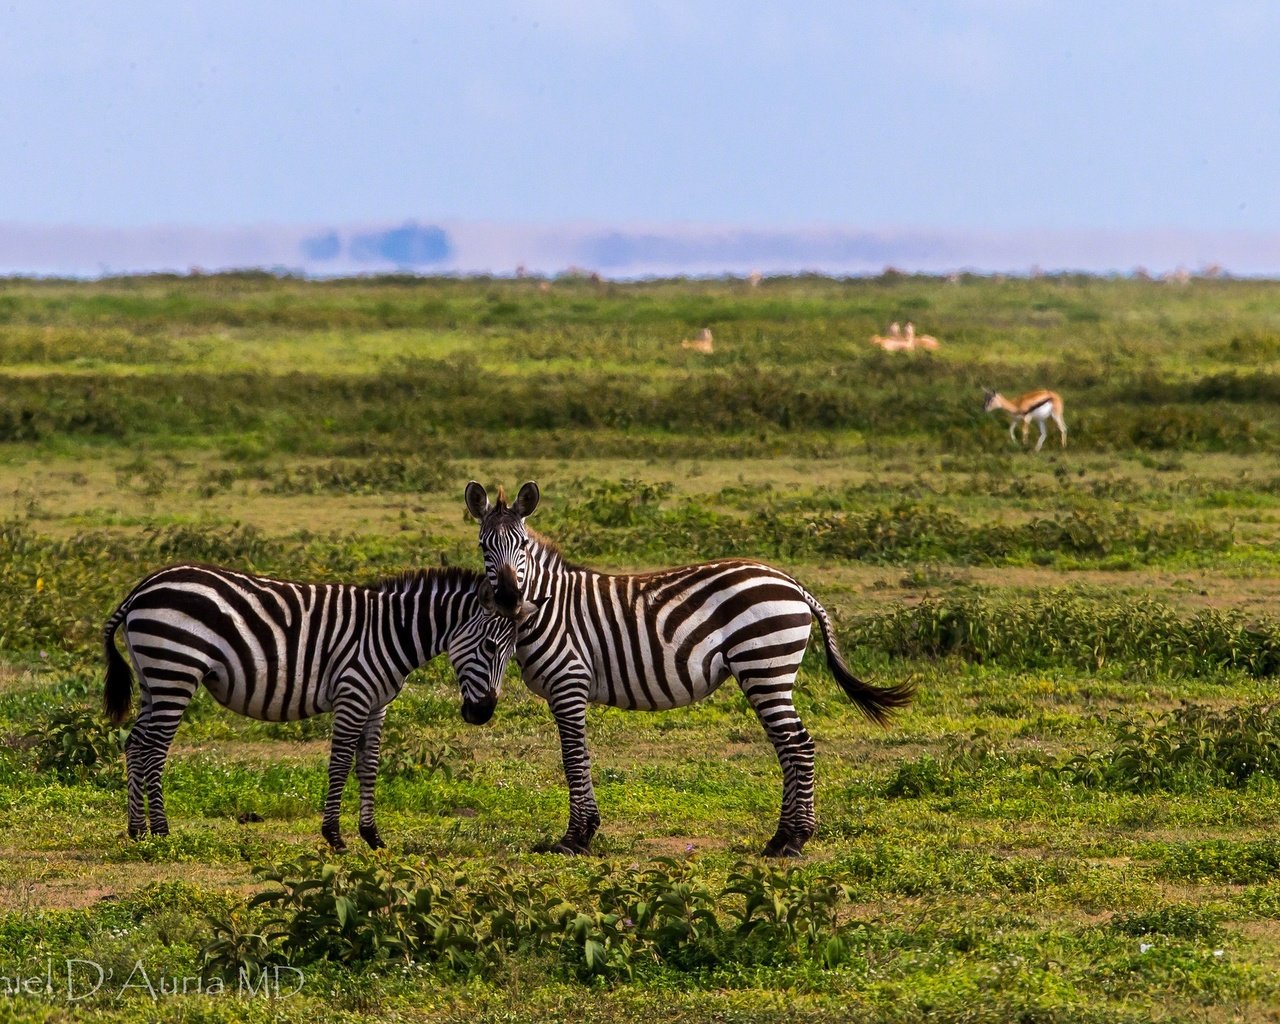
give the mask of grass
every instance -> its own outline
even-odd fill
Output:
[[[102,964],[114,980],[71,1005],[62,991],[0,994],[16,1020],[581,1020],[1066,1021],[1261,1019],[1277,1002],[1280,925],[1275,687],[1280,512],[1277,283],[908,277],[636,283],[381,279],[319,283],[251,275],[0,283],[0,802],[7,824],[0,861],[0,978],[63,970],[68,959]],[[474,525],[463,516],[461,489],[469,478],[508,485],[537,478],[545,498],[532,523],[579,560],[617,571],[739,553],[791,570],[830,608],[854,670],[878,682],[914,681],[920,698],[888,731],[865,725],[810,650],[796,704],[816,742],[819,830],[795,873],[754,859],[775,822],[781,779],[757,721],[731,685],[698,707],[650,715],[591,708],[587,725],[604,824],[591,857],[568,861],[531,852],[563,827],[566,801],[552,719],[511,670],[495,719],[481,730],[460,722],[455,681],[441,661],[418,673],[389,712],[378,818],[390,852],[333,861],[317,852],[328,722],[270,725],[228,715],[202,693],[181,725],[165,780],[173,836],[127,841],[121,768],[100,718],[100,624],[141,574],[165,562],[194,558],[304,579],[368,579],[414,565],[477,564]],[[982,385],[1013,392],[1046,385],[1064,393],[1072,447],[1031,455],[1009,442],[1004,422],[980,414]],[[892,359],[864,344],[867,335],[907,318],[943,340],[939,353]],[[237,970],[286,962],[304,974],[273,999],[241,989]],[[315,880],[314,905],[250,906],[271,876]],[[705,325],[717,339],[710,359],[675,344]],[[162,992],[121,984],[140,962]],[[343,819],[354,834],[354,786]]]

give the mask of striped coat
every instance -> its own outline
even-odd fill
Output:
[[[359,832],[372,848],[383,845],[374,822],[374,791],[385,710],[411,671],[446,651],[459,676],[469,720],[484,721],[495,705],[504,668],[515,644],[512,623],[482,611],[492,597],[480,575],[456,569],[416,571],[370,586],[287,582],[209,566],[186,564],[161,569],[141,581],[110,616],[103,633],[106,662],[105,710],[112,722],[122,723],[129,713],[133,679],[114,639],[119,630],[140,685],[140,709],[126,745],[129,835],[145,834],[148,808],[152,833],[168,834],[161,784],[162,768],[181,717],[200,684],[228,709],[264,721],[291,721],[331,712],[335,714],[322,833],[336,850],[345,848],[337,822],[341,795],[353,762],[361,788]]]
[[[786,573],[760,562],[732,559],[633,575],[609,575],[566,563],[556,547],[525,528],[523,520],[537,500],[490,506],[468,488],[468,508],[481,519],[481,545],[491,582],[498,581],[497,608],[519,621],[516,654],[526,685],[549,703],[558,728],[570,798],[569,826],[563,839],[552,848],[565,852],[585,852],[600,821],[590,777],[590,760],[585,737],[585,706],[592,703],[645,711],[687,706],[709,695],[731,676],[737,680],[776,751],[783,773],[783,799],[778,829],[763,851],[769,855],[797,855],[814,831],[813,744],[796,711],[791,694],[815,618],[822,630],[828,665],[841,688],[869,718],[879,723],[912,698],[909,686],[876,688],[855,678],[837,648],[829,615],[815,597]],[[518,548],[522,554],[517,563],[509,554]]]

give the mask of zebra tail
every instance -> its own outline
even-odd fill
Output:
[[[886,726],[893,712],[910,704],[915,694],[914,684],[903,683],[892,686],[878,687],[860,680],[852,673],[838,648],[833,626],[826,610],[814,596],[802,587],[801,591],[819,623],[822,632],[829,669],[843,691],[871,721]]]
[[[123,603],[110,617],[104,630],[104,650],[106,661],[106,671],[104,693],[104,712],[113,725],[121,725],[128,716],[131,708],[133,683],[132,671],[115,644],[115,634],[128,611]]]

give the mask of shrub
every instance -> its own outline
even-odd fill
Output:
[[[1280,778],[1280,709],[1268,704],[1256,704],[1218,710],[1190,703],[1172,711],[1135,717],[1125,715],[1114,722],[1115,740],[1110,747],[1088,751],[1067,761],[1060,774],[1078,784],[1103,789],[1136,792],[1183,789],[1201,785],[1219,785],[1241,789],[1255,773]]]
[[[1221,935],[1221,915],[1204,909],[1182,904],[1171,904],[1148,911],[1115,915],[1107,925],[1111,930],[1123,935],[1138,936],[1157,934],[1183,939],[1213,941]]]
[[[855,622],[849,632],[849,647],[860,645],[900,658],[958,657],[976,663],[992,662],[1025,669],[1064,665],[1095,671],[1113,663],[1138,665],[1194,675],[1211,675],[1231,668],[1257,678],[1280,674],[1280,625],[1270,621],[1248,624],[1238,612],[1206,610],[1182,619],[1167,604],[1147,598],[1100,603],[1065,590],[1048,590],[1014,602],[994,601],[980,594],[928,600]]]
[[[123,781],[122,755],[129,728],[111,726],[100,714],[79,708],[68,708],[54,711],[40,729],[27,733],[27,739],[34,741],[37,771],[52,773],[64,781],[75,783],[87,781],[110,787],[121,786]]]
[[[850,946],[848,925],[840,924],[838,912],[851,890],[843,877],[815,876],[796,868],[740,864],[716,886],[695,860],[661,857],[623,872],[606,863],[593,869],[576,885],[559,870],[514,876],[495,868],[448,864],[432,858],[410,866],[382,852],[335,862],[315,853],[255,872],[274,886],[252,898],[247,907],[212,919],[213,936],[205,948],[205,972],[259,971],[273,963],[305,964],[324,959],[357,965],[404,959],[435,964],[466,975],[487,974],[513,954],[547,955],[571,977],[624,977],[659,966],[690,973],[729,963],[775,963],[804,958],[829,967],[844,961]]]

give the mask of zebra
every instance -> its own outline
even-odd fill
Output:
[[[591,779],[585,728],[587,703],[642,710],[659,710],[690,705],[708,696],[731,675],[735,677],[776,751],[784,782],[778,829],[762,851],[764,856],[798,856],[814,831],[814,744],[796,712],[791,693],[815,617],[821,627],[829,669],[844,692],[870,720],[884,725],[893,711],[910,703],[915,691],[909,683],[877,688],[854,677],[838,650],[830,617],[818,600],[788,574],[758,561],[727,559],[633,575],[610,575],[567,563],[555,545],[524,526],[540,499],[537,485],[527,482],[509,508],[502,489],[491,506],[484,488],[473,480],[464,491],[468,510],[480,523],[480,543],[497,613],[518,622],[516,657],[528,688],[547,701],[557,726],[569,796],[569,823],[563,838],[546,849],[569,854],[585,853],[601,821]]]
[[[414,570],[369,586],[288,582],[207,565],[182,564],[160,569],[140,581],[107,620],[103,635],[106,664],[104,710],[111,723],[122,724],[131,710],[133,675],[114,642],[119,627],[140,688],[139,714],[125,744],[130,838],[146,835],[145,794],[152,834],[168,835],[161,784],[163,765],[181,717],[201,682],[228,709],[263,721],[293,721],[328,712],[335,714],[321,833],[336,853],[347,849],[338,826],[341,796],[354,759],[360,791],[359,834],[372,849],[384,846],[374,820],[374,792],[386,706],[401,691],[407,673],[447,651],[465,696],[461,712],[465,720],[480,725],[492,715],[515,643],[515,624],[482,609],[493,608],[491,591],[480,574],[457,568]]]

